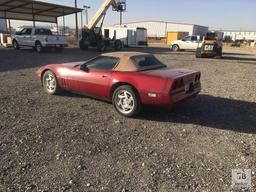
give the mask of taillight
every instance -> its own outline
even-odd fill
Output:
[[[172,89],[174,90],[178,88],[178,81],[175,81],[173,84],[173,88]]]
[[[198,74],[197,76],[196,74],[195,81],[195,82],[200,81],[201,75],[202,74]]]
[[[179,88],[181,88],[184,84],[183,80],[182,78],[179,84]]]
[[[184,82],[183,79],[179,79],[181,80],[175,80],[173,84],[172,89],[173,90],[180,88],[184,86]]]

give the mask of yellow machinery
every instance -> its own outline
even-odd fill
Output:
[[[223,38],[223,32],[213,31],[209,32],[207,32],[207,34],[203,37],[203,41],[201,43],[200,42],[196,51],[196,58],[208,57],[215,58],[221,58],[222,56]]]

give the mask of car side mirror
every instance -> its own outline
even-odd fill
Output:
[[[89,72],[89,68],[84,64],[85,65],[81,65],[80,68],[81,70],[85,72]]]

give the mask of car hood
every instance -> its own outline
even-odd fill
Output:
[[[195,73],[197,72],[192,70],[187,69],[177,68],[178,69],[170,68],[161,68],[163,69],[152,70],[140,72],[146,75],[155,76],[160,77],[173,79],[184,76],[185,75]]]
[[[177,44],[183,41],[180,40],[175,40],[171,42],[172,46],[173,44]]]

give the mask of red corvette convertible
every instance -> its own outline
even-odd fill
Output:
[[[54,95],[59,93],[63,90],[68,90],[74,92],[81,93],[96,98],[111,101],[118,112],[123,115],[130,117],[138,114],[141,110],[143,105],[150,105],[169,106],[182,101],[198,94],[201,89],[200,77],[202,73],[186,69],[179,69],[169,68],[152,55],[150,54],[134,52],[117,52],[104,54],[85,62],[78,62],[62,64],[52,64],[41,67],[36,74],[42,82],[43,87],[48,94]]]

